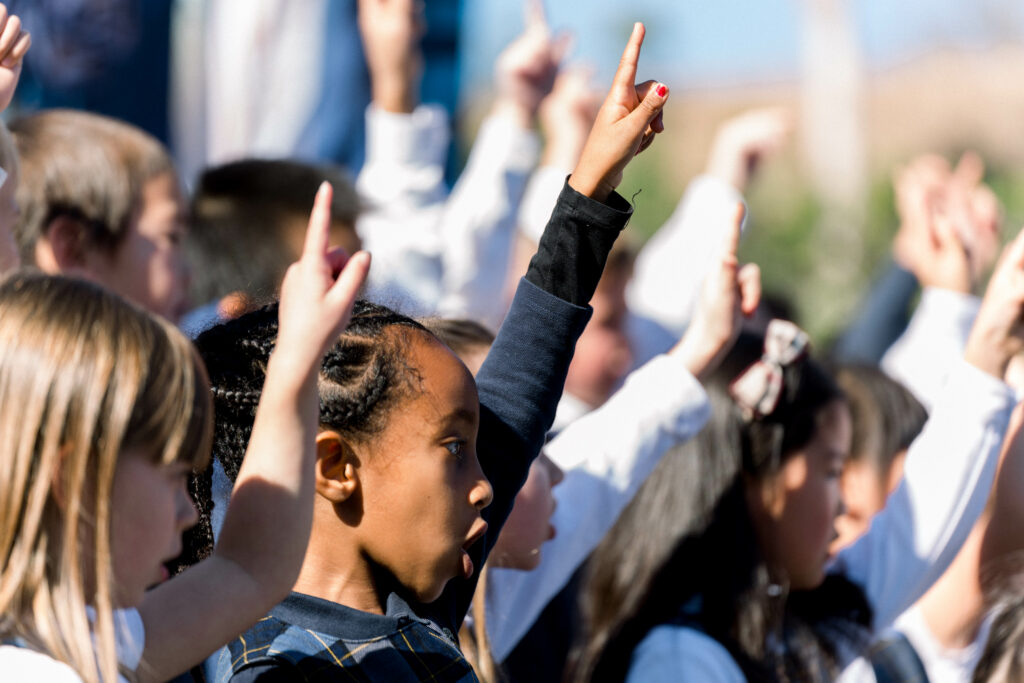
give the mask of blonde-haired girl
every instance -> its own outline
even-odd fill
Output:
[[[267,377],[243,471],[239,474],[220,540],[211,557],[169,581],[164,565],[181,551],[181,532],[195,523],[197,515],[186,490],[187,473],[209,461],[212,420],[210,392],[204,368],[189,343],[173,326],[86,282],[36,274],[15,274],[0,285],[0,669],[6,680],[87,681],[164,681],[188,669],[255,621],[288,593],[300,569],[310,530],[318,404],[315,380],[321,357],[348,320],[354,296],[365,278],[370,259],[359,253],[345,265],[342,253],[327,250],[330,187],[319,192],[301,259],[290,268],[282,287],[278,346],[267,364]]]

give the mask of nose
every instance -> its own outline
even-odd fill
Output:
[[[469,499],[470,504],[477,510],[482,510],[492,503],[494,493],[492,486],[480,467],[477,460],[477,471],[478,475],[470,490]]]

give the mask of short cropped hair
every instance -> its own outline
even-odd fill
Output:
[[[288,242],[288,230],[296,221],[308,218],[317,191],[322,182],[329,181],[335,189],[331,206],[332,228],[340,227],[346,230],[342,246],[350,250],[360,245],[354,228],[361,206],[354,185],[345,172],[336,167],[285,160],[247,159],[208,169],[200,177],[192,198],[190,239],[187,243],[190,261],[194,265],[191,295],[194,301],[205,302],[239,291],[257,299],[273,297],[285,272],[295,256]]]
[[[113,251],[122,243],[141,205],[143,189],[147,182],[175,170],[169,154],[159,141],[140,129],[122,121],[86,112],[67,110],[49,110],[15,120],[10,126],[21,164],[21,174],[16,197],[22,211],[15,227],[15,236],[24,263],[35,262],[35,246],[55,218],[66,216],[82,222],[87,247]]]

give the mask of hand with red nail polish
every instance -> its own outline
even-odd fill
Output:
[[[621,182],[624,169],[631,159],[652,144],[655,135],[663,131],[662,110],[668,98],[668,87],[661,83],[651,80],[634,86],[640,50],[645,34],[644,24],[636,23],[622,57],[611,88],[599,111],[578,163],[569,180],[569,185],[582,194],[603,202]]]
[[[23,30],[20,18],[15,15],[10,15],[5,5],[0,4],[0,111],[5,110],[12,100],[23,66],[23,60],[31,44],[31,38],[28,32]]]

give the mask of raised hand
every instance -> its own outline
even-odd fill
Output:
[[[983,300],[965,348],[965,360],[1000,379],[1004,377],[1011,358],[1024,350],[1024,229],[1004,250],[990,280]]]
[[[568,181],[576,191],[603,202],[621,182],[623,170],[632,158],[651,144],[656,133],[664,131],[661,114],[669,93],[667,86],[652,80],[634,86],[640,50],[645,34],[644,24],[636,23],[621,59],[610,90],[599,111],[576,168]]]
[[[787,109],[780,106],[749,111],[726,121],[720,125],[716,133],[706,172],[730,184],[742,193],[764,159],[778,152],[788,140],[793,126],[792,113]]]
[[[680,356],[693,375],[703,379],[715,369],[734,344],[741,330],[743,318],[753,315],[760,301],[761,288],[759,267],[751,262],[740,267],[737,257],[741,228],[745,212],[743,205],[738,203],[723,243],[722,255],[718,267],[711,270],[704,282],[694,316],[682,339],[670,353]]]
[[[551,92],[561,61],[569,46],[569,39],[567,35],[553,36],[548,25],[541,0],[526,0],[524,4],[525,14],[525,31],[500,54],[495,67],[495,79],[497,86],[497,97],[494,108],[495,113],[506,113],[514,117],[523,128],[531,128],[542,100]]]
[[[424,6],[422,0],[358,0],[358,20],[371,81],[372,98],[375,105],[385,111],[397,113],[411,113],[418,102],[418,94],[423,65],[420,41],[426,30],[423,14]]]
[[[897,261],[913,273],[922,286],[940,288],[969,294],[972,287],[972,276],[969,257],[957,226],[961,213],[950,207],[951,171],[944,159],[930,154],[916,160],[898,174],[894,184],[897,208],[902,222],[894,243],[894,251]]]
[[[281,287],[278,340],[274,356],[279,357],[286,352],[295,370],[301,369],[306,373],[314,372],[319,366],[321,358],[347,324],[354,301],[366,277],[370,263],[369,253],[358,252],[349,259],[342,249],[329,250],[330,209],[333,189],[326,181],[318,191],[310,218],[302,254],[299,260],[288,268]]]
[[[31,44],[30,34],[23,29],[20,18],[15,15],[10,15],[5,5],[0,4],[0,111],[5,110],[9,105],[13,97],[23,66],[23,60]]]

